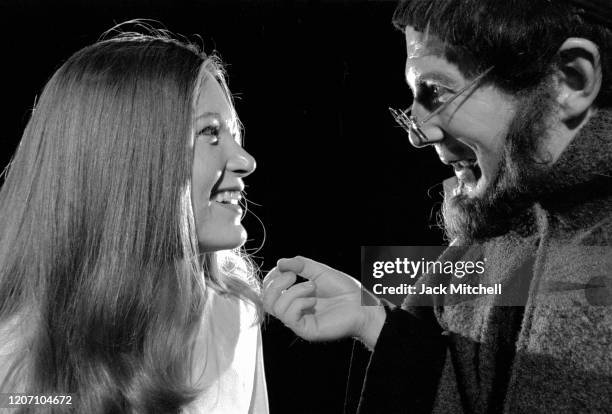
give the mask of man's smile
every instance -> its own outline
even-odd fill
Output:
[[[476,157],[472,154],[463,154],[459,156],[444,150],[438,146],[437,151],[440,159],[443,164],[451,166],[458,180],[457,185],[453,192],[454,196],[464,192],[469,193],[473,192],[482,176],[482,171]]]
[[[478,182],[482,175],[482,173],[477,161],[478,160],[461,160],[451,163],[451,164],[459,181],[459,189],[464,189],[470,192],[477,186]]]

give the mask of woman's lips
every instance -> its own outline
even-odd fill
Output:
[[[227,203],[217,202],[213,202],[216,204],[221,207],[226,209],[234,213],[241,215],[243,211],[240,205]]]
[[[214,201],[221,203],[225,203],[237,205],[242,198],[241,192],[238,190],[221,190],[223,191],[218,191],[210,198]]]
[[[239,204],[242,197],[241,191],[234,189],[229,189],[225,190],[218,191],[211,196],[211,200],[217,204],[229,210],[238,214],[242,214],[242,209]]]

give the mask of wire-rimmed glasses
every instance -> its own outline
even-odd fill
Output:
[[[478,84],[493,68],[493,65],[479,75],[471,82],[466,85],[453,95],[449,99],[427,115],[426,117],[421,120],[417,120],[415,116],[411,114],[412,106],[403,111],[390,108],[388,108],[394,119],[409,135],[410,140],[413,145],[418,147],[423,145],[429,140],[423,131],[422,126],[437,114],[444,110],[444,109],[465,92]]]

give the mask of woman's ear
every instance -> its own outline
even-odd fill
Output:
[[[568,38],[562,45],[559,50],[561,61],[557,74],[557,87],[558,91],[557,100],[559,105],[561,120],[567,122],[583,116],[593,104],[599,93],[602,82],[602,72],[600,54],[597,45],[588,39],[580,38]]]

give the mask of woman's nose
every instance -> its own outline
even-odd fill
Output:
[[[231,157],[228,163],[228,168],[236,174],[242,177],[248,176],[250,174],[256,169],[256,163],[255,158],[242,147],[238,146],[237,150]]]

